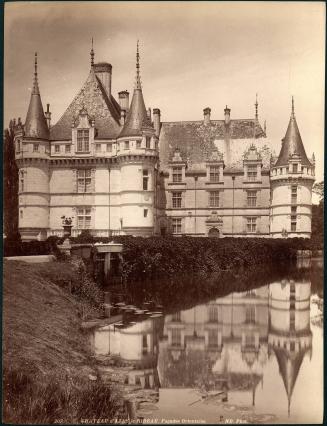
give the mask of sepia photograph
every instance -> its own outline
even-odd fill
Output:
[[[15,425],[172,424],[322,424],[324,416],[324,166],[326,2],[292,1],[16,1],[4,3],[3,93],[3,166],[2,423]]]

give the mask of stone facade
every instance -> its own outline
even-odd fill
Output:
[[[25,124],[19,119],[15,129],[16,160],[19,168],[19,228],[23,239],[44,239],[51,235],[63,235],[62,216],[73,218],[73,235],[77,235],[84,229],[89,229],[95,236],[108,236],[122,234],[147,236],[172,234],[181,235],[222,237],[227,236],[311,237],[311,192],[314,179],[314,159],[308,161],[296,122],[293,108],[289,126],[278,158],[273,156],[266,134],[259,121],[257,100],[254,119],[232,119],[230,109],[226,106],[223,120],[211,120],[211,108],[205,108],[203,120],[188,122],[161,122],[160,109],[146,110],[140,79],[138,50],[136,65],[136,81],[131,103],[127,91],[119,92],[118,103],[111,93],[112,65],[105,63],[94,63],[94,54],[92,49],[90,72],[83,86],[56,124],[52,126],[49,103],[44,114],[38,83],[36,60],[32,94]]]

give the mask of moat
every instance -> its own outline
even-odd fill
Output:
[[[184,299],[177,291],[175,299],[170,286],[158,293],[150,286],[140,293],[135,285],[130,288],[111,290],[112,305],[117,319],[114,323],[96,329],[90,336],[94,352],[101,365],[100,370],[104,378],[116,383],[123,391],[131,420],[153,423],[251,423],[318,423],[322,421],[323,409],[323,331],[322,324],[323,286],[321,265],[314,264],[306,268],[292,268],[279,273],[278,279],[267,272],[246,288],[205,297],[185,294]],[[211,287],[205,281],[201,287]]]

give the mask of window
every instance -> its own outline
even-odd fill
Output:
[[[151,138],[152,137],[147,136],[146,139],[146,148],[149,149],[150,149],[151,145],[150,146]]]
[[[219,207],[219,191],[210,191],[209,196],[209,206],[212,207]]]
[[[20,146],[21,148],[20,140],[17,140],[16,147],[16,151],[19,152],[20,152]]]
[[[129,141],[125,141],[124,144],[124,149],[129,149]]]
[[[174,218],[172,221],[173,230],[173,234],[180,234],[182,231],[182,219],[180,218]]]
[[[256,231],[256,217],[248,217],[247,220],[247,232],[250,233],[255,233]]]
[[[246,316],[246,320],[245,318],[246,323],[255,323],[255,306],[251,305],[250,306],[246,306],[246,310],[245,314]]]
[[[291,203],[293,204],[297,203],[297,187],[296,185],[292,185],[291,188]]]
[[[80,152],[89,152],[89,131],[88,129],[84,129],[82,130],[77,130],[77,151]]]
[[[55,153],[59,153],[60,151],[60,145],[55,145]]]
[[[112,152],[112,144],[111,143],[107,143],[106,146],[106,151],[108,152]]]
[[[38,152],[39,150],[39,144],[35,143],[34,145],[33,143],[33,152]]]
[[[297,210],[297,207],[295,206],[291,206],[291,212],[292,214],[296,214]]]
[[[143,170],[143,190],[148,190],[148,182],[149,178],[148,174],[148,170]]]
[[[182,182],[182,167],[173,167],[173,175],[172,173],[173,182]]]
[[[97,153],[101,152],[101,144],[97,143],[96,146],[96,151]]]
[[[291,215],[291,231],[294,232],[296,231],[297,225],[297,216],[295,215]]]
[[[23,217],[23,210],[20,210],[20,218],[22,221]]]
[[[91,169],[81,169],[77,171],[77,188],[79,193],[91,192]]]
[[[293,164],[293,173],[297,173],[298,171],[298,164]]]
[[[255,165],[248,165],[247,176],[249,181],[255,181],[257,178],[257,166]]]
[[[90,229],[91,223],[91,208],[87,207],[89,208],[78,208],[77,211],[77,227],[80,229]]]
[[[218,182],[219,180],[219,166],[210,166],[209,174],[210,182]]]
[[[148,215],[148,209],[144,209],[144,217],[146,218]]]
[[[280,174],[283,174],[283,170],[284,169],[280,168]]]
[[[173,314],[172,315],[172,321],[175,322],[180,322],[181,320],[181,312],[179,312],[181,311],[177,312]]]
[[[137,149],[141,148],[141,140],[137,140],[136,144],[136,148],[139,148]]]
[[[218,322],[218,307],[216,306],[209,306],[209,321],[212,322]]]
[[[252,334],[246,334],[245,337],[245,346],[248,347],[254,347],[255,345],[255,336]]]
[[[211,330],[211,328],[208,332],[208,346],[211,347],[217,347],[218,345],[218,335],[216,330]]]
[[[254,207],[256,206],[257,198],[257,191],[252,190],[248,190],[250,191],[247,191],[247,206],[250,207]]]
[[[173,208],[181,208],[182,206],[182,193],[180,192],[173,192],[172,197],[172,202]]]
[[[142,352],[144,356],[148,351],[148,348],[147,335],[145,334],[143,334],[142,339]]]
[[[66,153],[70,153],[71,151],[71,145],[66,144],[65,147],[65,151]]]
[[[24,173],[23,169],[20,173],[20,191],[23,192],[24,192]]]
[[[172,331],[172,346],[181,346],[181,331],[182,330],[173,328]]]

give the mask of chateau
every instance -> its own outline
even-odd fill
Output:
[[[96,236],[131,235],[142,236],[175,234],[180,235],[220,237],[230,236],[293,237],[311,237],[311,198],[315,172],[315,160],[307,157],[295,117],[293,100],[290,120],[278,158],[274,156],[267,140],[266,128],[261,126],[258,116],[258,104],[256,100],[254,119],[232,119],[230,107],[225,107],[223,120],[212,120],[210,108],[205,108],[203,119],[196,121],[162,122],[159,108],[146,109],[141,86],[139,52],[137,46],[135,87],[130,103],[128,91],[118,92],[118,103],[112,93],[112,66],[108,63],[95,63],[92,46],[90,72],[83,86],[56,124],[52,125],[49,103],[44,113],[38,82],[36,53],[33,87],[25,123],[14,120],[16,160],[19,170],[19,230],[23,240],[44,239],[52,235],[63,235],[62,218],[72,218],[72,236],[78,235],[85,228]]]

